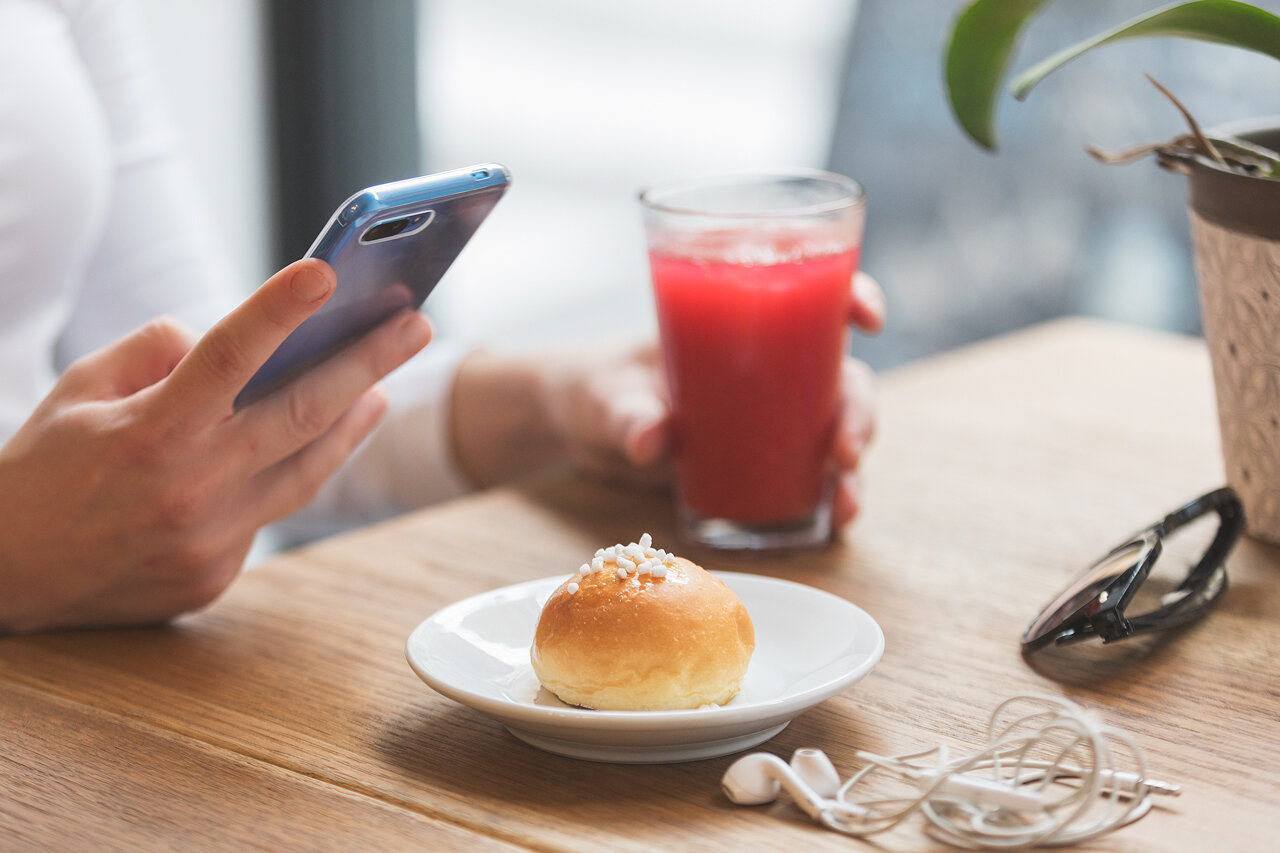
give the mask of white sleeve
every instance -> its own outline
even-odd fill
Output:
[[[205,204],[179,152],[178,140],[161,109],[133,4],[116,0],[83,0],[71,18],[72,33],[105,116],[111,144],[111,183],[105,227],[87,265],[81,294],[58,343],[58,366],[116,339],[160,314],[174,315],[203,331],[238,302],[243,290],[233,285],[230,268],[205,217]]]

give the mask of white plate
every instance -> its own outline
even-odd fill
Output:
[[[566,705],[540,686],[530,664],[529,651],[543,604],[566,575],[522,583],[478,595],[441,609],[415,629],[405,645],[409,664],[425,682],[440,693],[501,721],[514,736],[538,748],[571,757],[617,763],[664,763],[712,758],[752,748],[782,731],[794,717],[866,676],[883,654],[884,634],[867,613],[840,597],[797,583],[749,574],[715,572],[744,602],[756,628],[756,648],[739,694],[724,706],[691,710],[647,712],[597,711]]]

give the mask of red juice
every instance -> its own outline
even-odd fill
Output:
[[[834,476],[830,460],[840,406],[840,368],[845,344],[851,280],[857,268],[859,249],[846,251],[758,264],[678,257],[651,250],[650,261],[673,410],[677,484],[685,507],[697,516],[760,524],[785,523],[812,515]]]

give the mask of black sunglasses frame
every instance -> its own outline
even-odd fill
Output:
[[[1049,645],[1065,645],[1097,637],[1107,644],[1141,633],[1173,627],[1195,619],[1222,594],[1227,585],[1225,560],[1245,527],[1243,506],[1233,489],[1224,487],[1200,496],[1124,542],[1095,563],[1036,616],[1021,637],[1024,652],[1034,651]],[[1166,603],[1154,610],[1129,619],[1124,611],[1162,553],[1163,540],[1181,527],[1211,512],[1217,512],[1221,523],[1211,544],[1184,580],[1165,597]],[[1131,566],[1093,589],[1095,569],[1129,552],[1138,554]],[[1079,605],[1069,612],[1064,611],[1079,598]]]

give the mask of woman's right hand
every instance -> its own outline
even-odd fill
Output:
[[[172,320],[159,319],[71,365],[19,431],[0,450],[0,633],[58,628],[159,622],[209,603],[236,577],[258,528],[301,507],[378,422],[387,405],[376,382],[428,343],[431,327],[418,311],[405,311],[281,390],[237,412],[232,406],[237,393],[286,336],[329,298],[335,286],[333,271],[321,261],[305,260],[281,270],[200,340]]]

